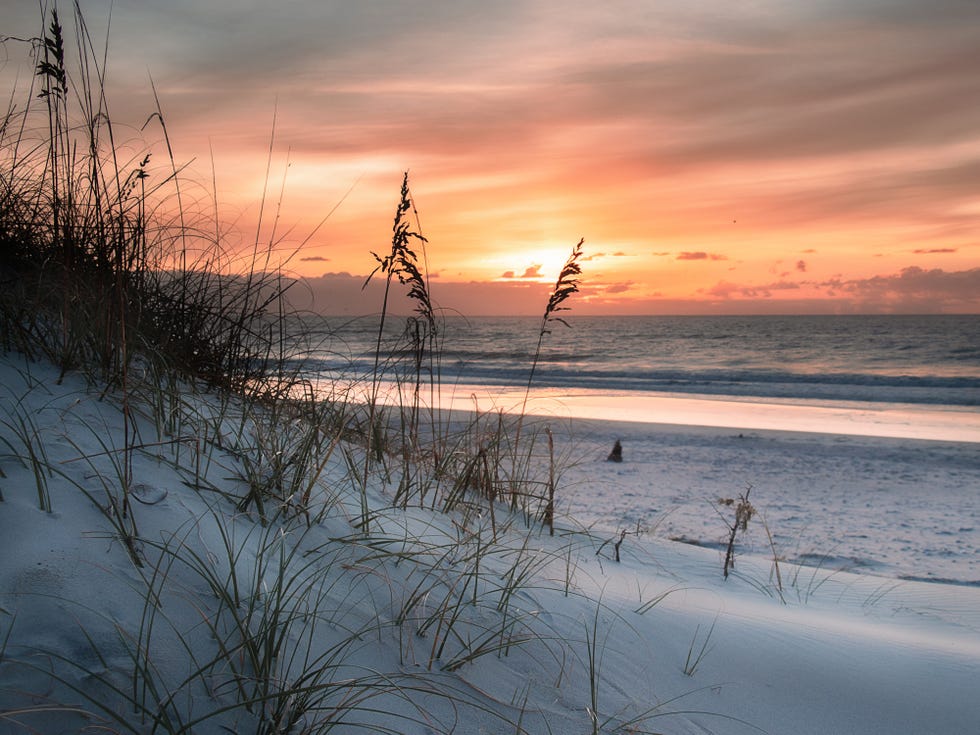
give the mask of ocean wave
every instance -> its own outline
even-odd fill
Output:
[[[640,373],[588,370],[569,371],[539,366],[534,375],[535,384],[542,387],[719,395],[746,397],[824,399],[903,403],[943,404],[970,406],[980,405],[980,380],[934,376],[893,376],[847,373],[811,375],[788,372],[741,370],[717,370],[697,371],[663,370]],[[499,366],[477,366],[469,365],[460,370],[460,381],[501,385],[521,385],[527,378],[527,370],[504,369]]]
[[[540,364],[534,374],[534,386],[545,388],[651,392],[788,399],[792,398],[963,406],[980,406],[980,380],[939,376],[898,376],[863,373],[827,373],[818,375],[779,371],[741,370],[661,370],[634,372],[588,369],[568,369]],[[444,381],[500,387],[523,387],[528,382],[530,367],[494,360],[482,362],[442,364],[441,376]],[[370,377],[374,366],[373,359],[317,359],[308,361],[303,368],[312,374],[348,371],[354,376]],[[411,363],[402,363],[397,372],[412,376],[414,368]]]
[[[577,321],[574,329],[557,329],[542,343],[534,375],[535,387],[570,390],[636,391],[720,396],[925,404],[974,407],[980,405],[980,331],[975,317],[826,317],[686,318],[638,317],[634,318],[594,318]],[[481,319],[449,324],[435,354],[443,381],[502,387],[526,387],[539,333],[535,319]],[[306,371],[327,373],[347,372],[349,377],[371,376],[375,370],[376,328],[347,322],[333,352],[318,350],[307,353]],[[383,347],[380,364],[388,375],[413,376],[414,357],[393,328]]]

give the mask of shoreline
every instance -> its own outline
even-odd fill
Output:
[[[532,388],[527,401],[526,414],[540,417],[683,427],[738,429],[752,431],[773,431],[969,443],[980,443],[980,411],[968,407],[862,402],[845,403],[814,399],[768,399],[741,397],[634,392],[615,392],[581,389],[568,393],[563,389]],[[480,385],[457,385],[444,392],[440,407],[451,411],[499,410],[505,413],[520,413],[525,394],[523,388]]]

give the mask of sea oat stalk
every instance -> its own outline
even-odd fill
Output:
[[[557,312],[568,311],[569,307],[561,306],[571,295],[579,291],[581,271],[579,260],[581,258],[584,239],[580,239],[578,243],[574,246],[559,275],[547,303],[540,326],[537,345],[534,353],[516,432],[515,445],[519,443],[526,406],[543,345],[543,341],[546,335],[550,333],[550,326],[552,322],[558,322],[568,327],[568,323],[562,318],[557,316]]]
[[[377,339],[371,389],[369,397],[367,443],[363,474],[362,493],[366,491],[377,412],[377,403],[380,386],[380,362],[382,343],[392,282],[396,277],[400,283],[409,286],[408,297],[416,302],[416,312],[421,316],[419,324],[424,324],[429,341],[434,340],[437,330],[427,282],[418,264],[419,258],[411,246],[414,239],[423,246],[428,241],[422,234],[412,229],[411,223],[406,216],[413,207],[408,182],[408,172],[404,173],[401,194],[394,220],[390,254],[383,256],[371,252],[378,264],[365,281],[363,289],[379,271],[385,275],[385,286]],[[420,378],[420,372],[416,384],[414,410],[417,414],[418,391]],[[416,341],[417,352],[421,351],[426,339],[422,336]],[[418,354],[416,364],[421,366],[422,356]],[[361,524],[368,523],[365,516]]]

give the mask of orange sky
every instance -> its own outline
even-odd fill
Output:
[[[178,160],[189,161],[187,193],[207,213],[213,153],[220,218],[246,242],[254,239],[259,202],[267,189],[263,238],[270,238],[280,199],[275,237],[287,253],[308,239],[289,264],[292,273],[311,278],[318,308],[328,312],[375,310],[357,291],[374,264],[369,251],[385,251],[405,169],[418,207],[435,302],[467,314],[536,312],[573,244],[584,237],[583,292],[570,306],[581,313],[692,313],[908,311],[980,312],[980,5],[973,0],[854,0],[723,2],[523,0],[434,2],[285,0],[274,3],[115,0],[112,11],[108,76],[112,117],[135,133],[154,108],[148,77],[153,76]],[[26,37],[41,32],[37,7],[6,0],[4,32]],[[7,41],[1,77],[23,86],[31,71],[22,46]],[[109,2],[82,3],[94,36],[105,38]],[[159,131],[152,126],[144,135],[160,149]],[[340,205],[310,238],[318,221]],[[265,177],[271,140],[271,175]]]

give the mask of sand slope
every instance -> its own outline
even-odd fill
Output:
[[[236,549],[241,581],[259,577],[257,591],[274,588],[273,569],[256,563],[273,548],[303,586],[295,598],[307,612],[279,642],[287,676],[303,669],[293,651],[321,651],[350,640],[324,681],[351,682],[380,672],[403,689],[384,688],[333,732],[363,731],[353,724],[405,733],[562,733],[615,732],[820,734],[973,733],[980,719],[980,587],[909,581],[783,562],[781,592],[772,580],[772,564],[761,552],[738,556],[735,575],[723,582],[718,550],[667,541],[662,535],[626,536],[621,564],[612,561],[609,530],[586,532],[570,518],[563,519],[554,538],[517,521],[492,544],[485,520],[386,509],[392,488],[377,482],[368,497],[379,512],[369,537],[353,532],[357,498],[339,484],[345,469],[338,453],[324,477],[336,481],[329,511],[313,527],[262,528],[224,497],[188,487],[188,468],[174,465],[169,447],[150,447],[134,456],[134,473],[149,504],[135,503],[146,567],[137,571],[97,505],[108,492],[99,478],[112,478],[111,448],[121,446],[122,418],[112,397],[102,402],[75,376],[56,387],[52,369],[7,358],[0,363],[0,417],[30,416],[54,472],[48,483],[54,512],[39,510],[34,475],[2,445],[0,489],[0,732],[77,732],[97,721],[63,709],[40,713],[35,708],[56,703],[94,708],[74,687],[111,704],[118,719],[108,718],[107,731],[148,731],[107,684],[132,692],[133,646],[148,609],[142,592],[154,569],[168,573],[150,649],[160,681],[178,682],[188,675],[190,654],[204,656],[215,641],[205,622],[222,613],[203,570],[161,563],[163,543],[199,554],[207,569],[226,570],[229,546]],[[180,703],[198,716],[230,697],[225,666],[182,692]],[[254,713],[233,710],[195,725],[194,732],[255,731]],[[208,478],[232,495],[242,493],[231,455],[215,450]],[[441,600],[464,600],[441,656],[434,657]],[[429,591],[400,623],[396,619],[424,578]],[[466,654],[484,638],[490,651],[469,661]],[[330,702],[349,701],[350,687],[337,685]],[[472,574],[471,551],[483,548],[482,569]],[[331,715],[323,710],[302,720],[295,731]],[[274,603],[259,591],[256,616]],[[144,418],[139,428],[148,444],[154,430]],[[513,645],[493,647],[498,631]],[[49,667],[60,671],[60,684],[45,675]],[[9,426],[3,437],[19,447]],[[523,583],[506,587],[517,573]],[[608,472],[629,472],[628,463]]]

